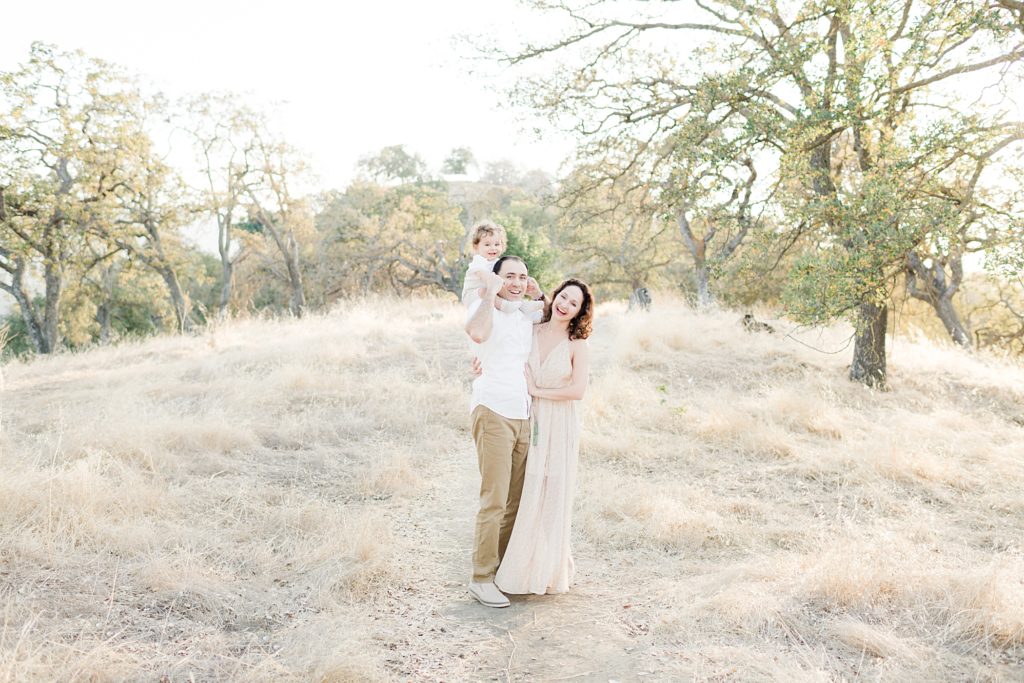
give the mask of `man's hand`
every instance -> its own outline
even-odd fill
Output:
[[[543,293],[539,286],[538,282],[533,277],[529,277],[527,282],[526,295],[529,299],[535,300],[542,297]]]
[[[474,356],[471,359],[471,374],[475,377],[479,377],[482,373],[482,365],[478,357]]]
[[[528,392],[531,396],[535,396],[538,389],[538,387],[531,371],[529,364],[524,365],[524,373],[528,388]]]

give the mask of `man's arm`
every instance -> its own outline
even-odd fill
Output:
[[[477,343],[484,343],[490,336],[493,325],[493,312],[495,308],[495,298],[503,283],[502,277],[490,272],[485,278],[487,288],[479,303],[471,314],[465,326],[465,330],[471,339]]]

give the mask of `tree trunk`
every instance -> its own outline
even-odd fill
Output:
[[[176,318],[178,332],[183,333],[192,330],[191,307],[187,297],[183,293],[174,268],[167,256],[164,248],[160,230],[161,224],[150,215],[145,218],[144,223],[149,242],[155,254],[155,258],[146,255],[138,248],[129,245],[129,249],[140,256],[146,264],[160,274],[167,287]]]
[[[34,306],[24,286],[25,261],[19,257],[15,261],[12,276],[12,281],[10,285],[4,284],[3,289],[12,295],[18,303],[33,348],[36,353],[50,353],[51,349],[44,333]]]
[[[362,277],[362,287],[364,296],[370,294],[372,290],[373,280],[377,270],[377,266],[373,263],[368,263]]]
[[[96,320],[100,327],[99,342],[102,346],[108,345],[112,337],[111,318],[112,303],[117,277],[117,265],[113,264],[104,270],[101,285],[102,299],[97,308]]]
[[[101,346],[109,345],[111,338],[111,314],[110,316],[111,301],[107,300],[101,303],[97,308],[96,320],[100,327],[98,342]]]
[[[697,298],[698,306],[702,309],[710,308],[714,303],[714,298],[710,291],[709,282],[709,271],[706,263],[702,260],[698,263],[695,258],[695,276],[697,287]]]
[[[299,263],[298,246],[293,236],[289,233],[288,240],[288,247],[285,259],[288,272],[291,289],[291,300],[290,305],[291,313],[296,317],[302,317],[305,311],[306,305],[304,290]]]
[[[290,312],[297,317],[302,317],[305,310],[305,298],[299,263],[298,246],[293,233],[290,228],[283,234],[277,230],[274,224],[274,218],[262,209],[258,209],[257,219],[260,223],[265,233],[270,235],[283,259],[286,267],[291,292],[290,303]]]
[[[706,247],[708,240],[706,235],[702,238],[697,238],[693,233],[688,219],[684,210],[679,210],[678,215],[678,222],[681,235],[690,253],[694,263],[697,292],[697,301],[699,308],[704,309],[708,308],[714,304],[714,298],[710,290],[710,276],[706,258]]]
[[[815,194],[820,198],[827,201],[835,197],[836,187],[831,175],[831,144],[829,140],[819,145],[810,152],[810,163],[812,170],[811,184]]]
[[[233,278],[233,269],[235,262],[230,256],[232,220],[233,210],[229,207],[225,214],[217,213],[218,229],[218,250],[222,266],[222,281],[220,298],[218,304],[218,319],[223,320],[227,318],[232,294]]]
[[[455,296],[456,301],[461,301],[462,287],[460,283],[463,273],[453,271],[442,275],[442,288]]]
[[[222,283],[220,297],[218,305],[218,318],[222,320],[227,317],[232,293],[233,263],[225,254],[222,254],[221,262],[222,264]]]
[[[59,320],[62,289],[62,274],[60,265],[49,260],[44,267],[45,302],[42,334],[46,342],[45,350],[41,349],[41,353],[54,353],[60,346],[61,341],[59,325]]]
[[[167,285],[172,305],[174,309],[179,333],[191,331],[192,327],[192,321],[189,301],[182,291],[174,269],[166,264],[157,269]]]
[[[971,338],[966,328],[961,321],[951,299],[952,298],[944,297],[933,305],[939,318],[943,323],[947,331],[955,343],[965,348],[971,348]]]
[[[16,296],[31,342],[36,353],[45,354],[51,352],[51,348],[36,314],[25,292],[22,291]]]
[[[908,293],[915,298],[928,303],[934,310],[953,341],[962,347],[971,348],[971,335],[960,319],[952,300],[959,287],[962,277],[962,267],[960,257],[955,255],[950,258],[951,262],[952,277],[947,281],[944,264],[933,260],[930,266],[925,265],[918,255],[911,252],[907,255],[906,281]]]
[[[888,317],[888,306],[863,301],[859,307],[853,360],[850,370],[850,379],[878,389],[884,389],[886,384],[886,351],[885,347]]]

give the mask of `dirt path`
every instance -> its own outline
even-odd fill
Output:
[[[428,466],[432,476],[418,494],[388,507],[409,574],[408,584],[389,592],[388,599],[373,616],[385,648],[394,653],[388,659],[388,670],[401,680],[600,681],[664,680],[672,677],[648,636],[648,628],[636,609],[645,601],[643,587],[624,585],[621,567],[612,567],[587,541],[574,534],[574,555],[577,567],[575,584],[569,594],[544,596],[510,596],[513,604],[504,610],[482,607],[467,592],[479,476],[476,467],[476,455],[467,429],[452,430],[450,449]],[[595,350],[599,358],[604,350],[599,344]]]
[[[452,450],[450,460],[440,464],[430,490],[395,511],[401,544],[406,550],[422,549],[422,566],[442,568],[441,576],[425,576],[416,571],[417,557],[408,557],[414,578],[409,585],[393,592],[385,609],[377,615],[381,635],[391,632],[399,637],[386,638],[386,647],[395,651],[388,667],[402,679],[560,681],[654,680],[666,674],[640,632],[629,635],[631,599],[628,587],[608,583],[610,569],[584,542],[576,549],[577,581],[569,594],[549,596],[512,596],[512,605],[505,609],[490,609],[477,604],[466,591],[478,475],[471,465],[476,457],[470,445]]]

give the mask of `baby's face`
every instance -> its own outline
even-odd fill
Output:
[[[495,235],[484,235],[476,246],[476,253],[489,261],[494,261],[504,252],[504,244],[501,238]]]

